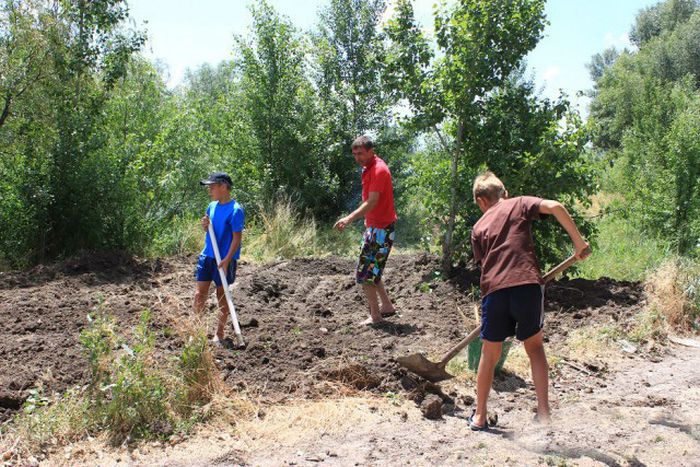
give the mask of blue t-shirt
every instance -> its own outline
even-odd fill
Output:
[[[244,227],[244,210],[234,199],[222,205],[217,201],[211,202],[206,209],[206,213],[211,220],[219,249],[222,260],[228,254],[233,238],[233,232],[242,232]],[[212,246],[208,230],[205,239],[205,246],[201,254],[215,259],[214,250]],[[233,256],[233,260],[238,260],[240,256],[241,247],[240,244]]]

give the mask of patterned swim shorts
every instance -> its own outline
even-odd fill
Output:
[[[356,280],[358,284],[367,284],[372,285],[380,280],[395,238],[395,225],[393,223],[384,229],[373,227],[367,227],[364,233],[361,250],[357,267]]]

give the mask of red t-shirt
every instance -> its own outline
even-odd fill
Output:
[[[385,162],[376,155],[371,163],[367,166],[363,168],[362,177],[362,200],[367,201],[370,192],[379,192],[379,199],[377,205],[370,211],[365,214],[365,226],[370,227],[385,228],[397,220],[394,206],[393,189],[390,171]]]
[[[531,227],[532,221],[540,217],[539,208],[542,198],[524,196],[510,199],[504,199],[486,211],[473,227],[471,238],[475,262],[481,266],[481,296],[484,297],[491,293],[501,289],[528,284],[543,284],[538,262],[535,253]]]

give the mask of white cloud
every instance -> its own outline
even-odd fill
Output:
[[[557,65],[552,65],[548,67],[547,67],[542,74],[542,79],[546,81],[547,81],[551,80],[555,78],[561,73],[561,68]]]
[[[604,48],[614,47],[618,49],[625,49],[623,48],[631,49],[632,45],[628,34],[624,33],[617,36],[611,32],[607,32],[604,37]]]

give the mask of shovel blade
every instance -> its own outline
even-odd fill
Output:
[[[453,378],[453,376],[445,371],[445,367],[441,364],[432,362],[420,353],[410,355],[396,358],[396,361],[402,366],[413,373],[431,382],[437,382]]]

